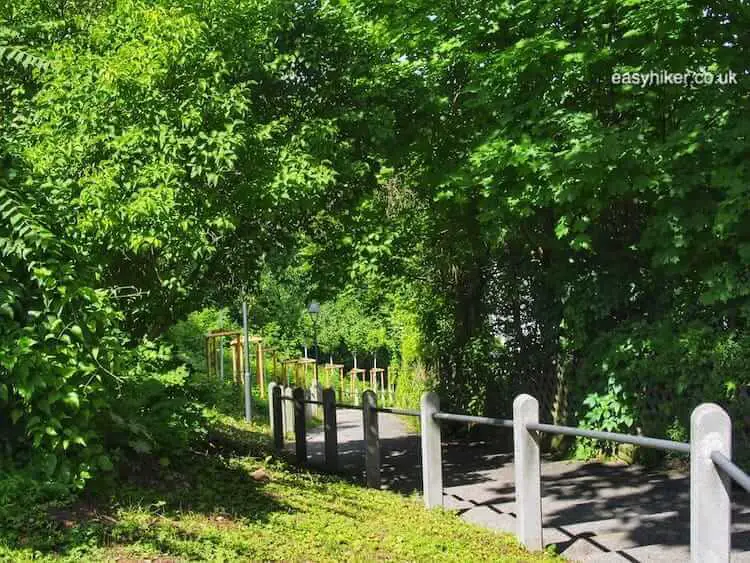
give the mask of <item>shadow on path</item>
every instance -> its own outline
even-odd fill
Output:
[[[689,479],[686,473],[667,470],[649,470],[640,466],[617,463],[558,461],[544,459],[542,466],[542,504],[545,544],[557,544],[558,551],[570,559],[604,561],[689,561]],[[510,532],[516,531],[513,468],[513,456],[494,444],[485,442],[449,442],[443,444],[444,503],[446,507],[457,511],[464,519],[489,528]],[[407,494],[421,491],[420,437],[409,430],[400,417],[380,413],[379,418],[381,445],[381,469],[384,488]],[[356,481],[363,482],[364,452],[361,411],[338,411],[339,473]],[[750,495],[736,487],[733,491],[733,561],[750,561]],[[319,467],[323,460],[322,430],[314,429],[308,437],[308,464]]]

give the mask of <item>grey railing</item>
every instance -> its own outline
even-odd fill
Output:
[[[639,446],[689,454],[690,450],[690,445],[686,443],[648,437],[592,430],[570,427],[538,423],[529,423],[526,427],[530,430],[556,434],[590,438],[592,439],[637,445]]]
[[[295,455],[298,463],[307,463],[306,424],[316,413],[313,408],[322,407],[324,432],[324,466],[329,471],[335,472],[338,468],[336,410],[341,409],[361,410],[363,414],[363,422],[365,445],[365,455],[366,481],[368,486],[379,487],[381,482],[380,469],[380,444],[377,417],[379,412],[399,415],[420,417],[420,410],[391,407],[377,407],[377,394],[371,390],[366,390],[362,395],[362,405],[336,402],[336,395],[333,389],[323,389],[313,384],[309,391],[301,388],[282,387],[272,382],[269,386],[270,407],[269,412],[273,434],[274,447],[279,450],[283,448],[285,432],[294,431]]]
[[[283,429],[294,428],[297,461],[306,463],[305,404],[319,404],[323,405],[325,444],[325,466],[335,472],[337,463],[336,408],[354,408],[363,412],[365,450],[366,484],[372,487],[380,487],[380,449],[377,416],[379,412],[421,417],[421,435],[423,496],[426,508],[443,506],[441,422],[447,421],[513,428],[514,474],[518,537],[530,550],[541,550],[544,546],[542,533],[541,460],[538,433],[567,435],[630,444],[690,455],[690,549],[692,562],[728,561],[731,548],[731,480],[750,492],[750,477],[731,460],[731,421],[727,413],[718,405],[707,403],[698,406],[691,415],[689,443],[656,438],[540,423],[538,401],[529,395],[518,395],[513,402],[513,419],[494,418],[442,412],[438,395],[430,392],[422,396],[420,410],[377,407],[377,397],[373,391],[364,391],[361,405],[337,405],[333,389],[322,390],[322,401],[306,398],[304,389],[283,389],[272,383],[269,390],[274,441],[277,448],[283,447]],[[293,409],[288,417],[283,417],[281,411],[284,398]]]
[[[478,424],[503,427],[513,427],[513,420],[466,415],[437,412],[432,416],[437,420],[461,422],[472,424]]]

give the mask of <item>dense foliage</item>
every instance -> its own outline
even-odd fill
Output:
[[[44,226],[8,187],[0,190],[3,222],[0,227],[2,298],[0,306],[0,370],[3,375],[0,392],[2,438],[5,453],[26,459],[49,475],[55,474],[64,481],[87,477],[91,463],[106,467],[111,464],[94,429],[94,418],[109,407],[108,389],[114,384],[113,363],[119,343],[111,334],[117,315],[103,292],[86,285],[72,266],[70,258],[75,252]]]
[[[750,340],[750,203],[748,167],[747,7],[739,4],[643,0],[499,3],[359,2],[92,0],[54,2],[7,0],[0,3],[0,253],[0,420],[6,457],[40,467],[60,480],[82,484],[94,470],[105,470],[125,450],[168,457],[170,439],[181,444],[201,435],[202,332],[220,325],[237,327],[239,301],[250,300],[253,326],[289,355],[312,343],[313,328],[303,306],[314,297],[324,304],[316,329],[322,356],[388,362],[397,378],[400,404],[413,403],[425,386],[435,386],[453,410],[505,414],[514,393],[526,390],[542,398],[544,417],[613,430],[685,437],[689,411],[702,401],[717,401],[732,411],[739,449],[747,445]],[[647,85],[613,84],[612,73],[701,70],[737,73],[737,84]]]

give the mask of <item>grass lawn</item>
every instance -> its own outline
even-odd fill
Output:
[[[309,561],[382,560],[421,561],[551,561],[557,558],[543,554],[529,554],[518,545],[512,536],[494,533],[463,522],[453,513],[424,510],[417,498],[405,498],[393,493],[365,489],[333,478],[302,471],[268,455],[267,428],[261,424],[248,425],[237,418],[217,414],[204,451],[195,451],[163,468],[156,460],[98,486],[86,498],[71,502],[23,507],[23,517],[29,524],[16,534],[2,533],[0,560],[130,561],[148,560],[161,562],[191,560],[230,561],[271,560]]]

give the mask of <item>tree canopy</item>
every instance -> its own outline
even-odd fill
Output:
[[[108,466],[98,414],[153,365],[177,377],[174,365],[153,344],[178,321],[207,306],[235,308],[240,298],[252,299],[254,325],[291,349],[311,334],[303,307],[313,297],[323,302],[319,340],[325,351],[385,352],[403,375],[419,366],[453,409],[507,414],[511,395],[522,389],[542,397],[545,417],[612,430],[684,435],[690,408],[708,399],[728,406],[746,442],[750,353],[750,175],[748,169],[748,6],[741,2],[692,4],[674,0],[447,2],[398,1],[139,0],[17,1],[0,2],[0,215],[0,376],[0,410],[9,451],[28,436],[45,445],[46,467],[85,477],[89,466],[69,460],[74,443]],[[612,81],[612,75],[663,71],[737,73],[737,83],[636,85]],[[137,426],[124,442],[143,445]]]

